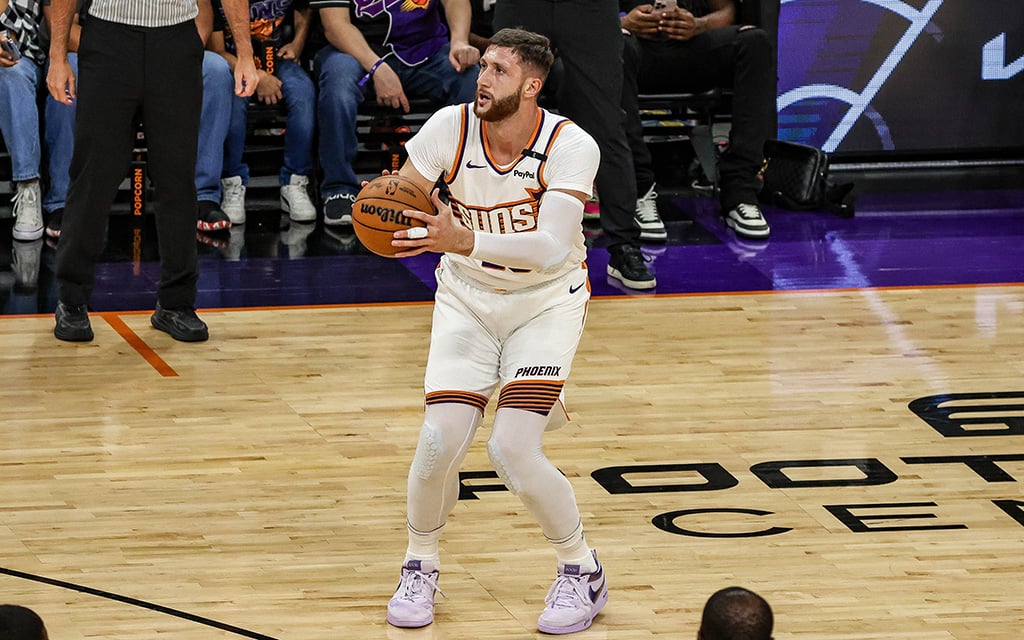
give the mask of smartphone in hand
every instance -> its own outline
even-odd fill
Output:
[[[13,40],[7,31],[5,30],[0,31],[0,48],[12,61],[18,61],[21,56],[17,43]]]

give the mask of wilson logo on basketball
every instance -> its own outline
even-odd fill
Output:
[[[399,210],[392,207],[388,207],[366,203],[358,203],[360,211],[364,215],[376,217],[383,223],[395,223],[407,226],[411,225],[412,221]]]

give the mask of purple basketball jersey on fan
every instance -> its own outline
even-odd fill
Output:
[[[441,20],[438,8],[438,0],[354,0],[353,5],[355,15],[360,19],[388,18],[390,23],[383,44],[390,48],[398,58],[408,65],[417,65],[429,58],[448,42],[448,32]]]

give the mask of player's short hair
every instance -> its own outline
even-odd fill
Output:
[[[35,612],[26,607],[18,605],[2,604],[0,608],[0,638],[15,640],[46,640],[47,636],[46,630],[42,620]]]
[[[548,38],[540,34],[519,28],[503,28],[494,34],[490,40],[490,46],[509,48],[517,55],[521,65],[530,68],[539,74],[542,79],[546,79],[554,60],[554,56]]]
[[[710,596],[705,605],[701,621],[700,636],[705,640],[772,640],[773,614],[770,606],[761,596],[744,588],[735,586],[719,590]]]

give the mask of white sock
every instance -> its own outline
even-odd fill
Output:
[[[597,564],[584,536],[582,523],[580,523],[570,535],[558,540],[549,540],[556,551],[559,563],[563,565],[579,565],[582,573],[591,573],[597,570]]]
[[[403,564],[411,560],[420,560],[431,561],[438,567],[440,566],[439,549],[439,543],[443,529],[443,525],[429,532],[420,532],[407,523],[408,535],[408,546]]]

